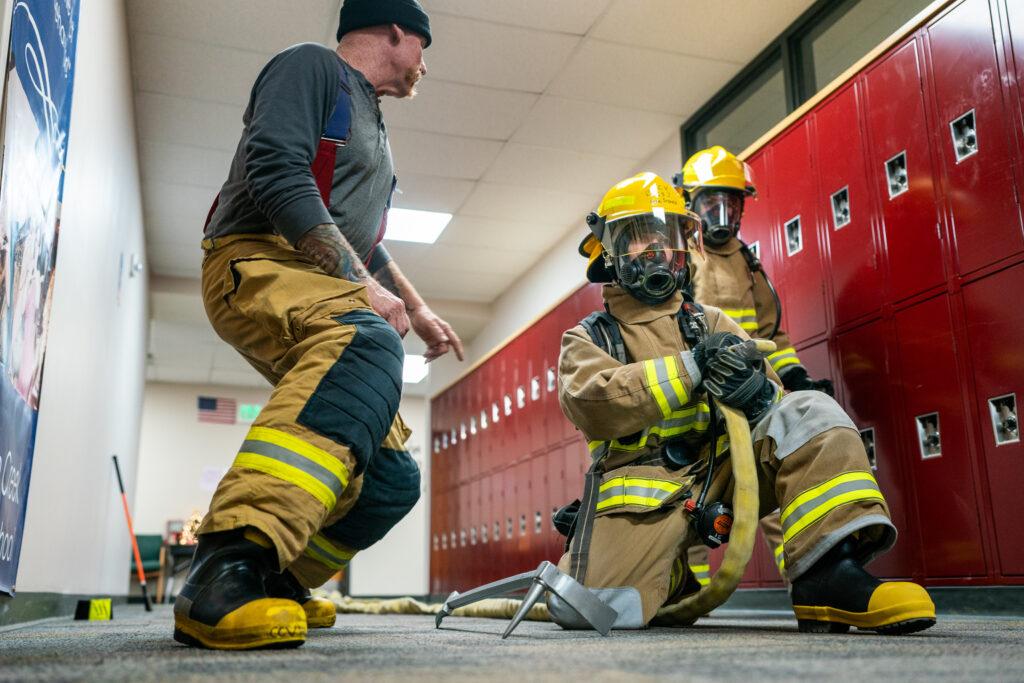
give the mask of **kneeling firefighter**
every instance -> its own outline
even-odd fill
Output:
[[[688,276],[685,288],[694,301],[719,308],[751,336],[772,340],[777,347],[767,360],[787,390],[821,390],[834,397],[833,384],[827,379],[813,380],[801,363],[787,333],[781,329],[781,302],[759,259],[739,236],[745,201],[758,195],[748,166],[722,146],[714,146],[698,152],[686,160],[677,184],[689,207],[701,220],[702,253],[692,250],[687,254]],[[761,529],[781,575],[785,577],[782,537],[778,510],[761,520]],[[690,553],[689,564],[700,582],[705,584],[709,568],[708,553],[705,547],[695,547]]]
[[[652,623],[661,608],[673,606],[699,588],[685,561],[689,547],[701,544],[716,546],[728,540],[733,481],[729,441],[720,425],[715,404],[733,407],[744,414],[750,425],[759,489],[759,517],[780,508],[785,560],[794,610],[802,632],[842,632],[853,626],[890,634],[912,633],[935,624],[935,607],[924,588],[909,582],[879,582],[863,565],[892,546],[897,536],[854,424],[832,397],[817,391],[782,392],[781,383],[742,327],[717,308],[685,302],[680,289],[687,279],[686,250],[700,251],[699,221],[672,186],[653,173],[643,173],[615,185],[587,221],[602,250],[590,258],[588,278],[604,283],[605,311],[594,313],[563,335],[559,367],[559,398],[564,414],[587,436],[593,462],[560,568],[617,610],[616,628],[640,628]],[[581,627],[578,616],[555,596],[549,600],[553,620],[567,627]]]

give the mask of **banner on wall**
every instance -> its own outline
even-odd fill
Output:
[[[0,592],[13,595],[21,546],[35,438],[58,236],[72,97],[80,0],[13,0],[10,45],[6,60],[2,121],[4,153],[0,181]]]

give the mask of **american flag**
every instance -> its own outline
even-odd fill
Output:
[[[235,399],[199,396],[197,401],[198,415],[198,422],[226,424],[235,424],[237,407]]]

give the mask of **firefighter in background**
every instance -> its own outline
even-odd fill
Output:
[[[912,633],[935,623],[934,605],[923,587],[907,582],[879,582],[862,565],[891,547],[897,536],[854,424],[831,396],[819,391],[783,392],[775,372],[755,350],[745,330],[717,308],[685,302],[680,289],[686,278],[687,239],[698,237],[699,221],[672,186],[653,173],[642,173],[613,187],[587,221],[601,249],[590,253],[589,278],[604,282],[605,311],[592,314],[563,336],[559,364],[559,399],[564,413],[587,437],[593,461],[567,549],[558,566],[618,611],[617,628],[641,628],[652,622],[660,606],[676,603],[698,587],[683,561],[690,546],[716,540],[707,513],[729,503],[732,481],[727,438],[714,413],[717,402],[743,411],[751,425],[762,513],[780,508],[791,596],[801,632],[842,632],[853,626],[890,634]],[[582,627],[578,616],[556,597],[549,601],[553,619],[566,627]]]
[[[821,390],[834,397],[833,385],[829,379],[813,380],[800,362],[786,332],[781,329],[781,303],[759,260],[738,236],[746,197],[757,197],[748,166],[720,145],[695,153],[684,165],[679,185],[688,206],[701,220],[704,253],[690,253],[688,257],[688,289],[694,300],[720,309],[750,335],[775,342],[777,349],[767,359],[787,390]],[[767,544],[781,575],[786,577],[779,516],[776,511],[762,520],[761,527]],[[707,548],[699,547],[693,550],[689,558],[690,566],[701,583],[706,583],[709,569]]]

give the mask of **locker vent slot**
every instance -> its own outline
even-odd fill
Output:
[[[941,446],[940,427],[940,422],[938,413],[931,413],[915,417],[920,451],[922,459],[928,459],[942,456]]]
[[[906,192],[909,188],[909,181],[907,169],[907,163],[906,152],[905,150],[885,162],[885,166],[889,198],[892,199]]]
[[[1020,442],[1019,425],[1017,417],[1016,400],[1015,394],[1008,394],[1003,396],[995,397],[988,400],[989,411],[991,416],[996,445],[1000,446]]]
[[[873,471],[878,470],[877,465],[875,443],[875,432],[874,428],[867,428],[860,431],[860,435],[866,451],[869,462]]]
[[[848,187],[844,187],[831,196],[831,203],[834,229],[838,230],[849,224],[851,220],[849,194]]]
[[[796,216],[784,224],[787,253],[791,257],[803,250],[803,244],[802,231],[800,217]]]
[[[521,513],[519,521],[519,527],[520,535],[525,535],[526,533],[527,522],[526,521],[526,515]]]
[[[535,511],[535,521],[534,530],[535,534],[541,534],[543,527],[543,517],[541,511]]]
[[[973,109],[960,117],[950,122],[950,128],[956,161],[958,163],[978,152],[978,143],[975,120],[975,113]]]

